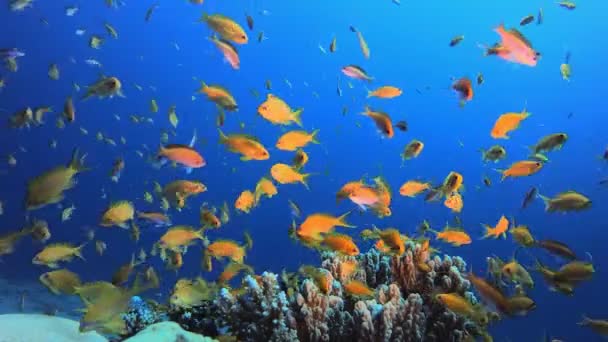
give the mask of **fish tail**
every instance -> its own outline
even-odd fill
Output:
[[[485,235],[480,238],[482,239],[486,239],[490,237],[491,235],[491,231],[492,227],[488,226],[490,225],[484,224],[482,222],[481,226],[485,229]]]
[[[199,18],[199,22],[207,22],[209,18],[209,15],[207,13],[203,13],[200,19]]]
[[[501,182],[505,180],[508,176],[505,171],[504,169],[493,169],[493,170],[502,174],[501,181]]]
[[[547,210],[549,207],[551,198],[550,200],[550,198],[543,195],[539,193],[537,195],[538,198],[542,199],[545,204]]]
[[[86,261],[82,254],[82,250],[90,241],[90,240],[85,242],[84,243],[77,247],[74,253],[75,256],[83,260],[84,261]]]
[[[302,180],[300,182],[304,185],[307,190],[310,190],[308,183],[308,178],[313,174],[309,173],[307,174],[302,174]]]
[[[303,108],[300,108],[293,112],[292,113],[292,119],[298,126],[302,127],[303,125],[301,119],[301,115],[303,111]]]
[[[197,238],[203,240],[205,239],[204,234],[207,228],[206,227],[202,227],[198,230],[197,230],[195,234]]]
[[[338,217],[337,220],[339,222],[339,226],[347,228],[355,228],[356,226],[348,224],[345,220],[348,215],[351,214],[352,210],[351,210]]]
[[[586,326],[590,324],[591,320],[586,314],[582,314],[582,321],[577,323],[577,325],[582,326]]]
[[[129,292],[133,295],[140,293],[153,288],[158,288],[159,284],[159,280],[157,275],[154,269],[151,267],[145,272],[139,272],[136,277],[133,286]]]
[[[79,149],[77,148],[73,150],[72,157],[68,167],[73,170],[77,172],[81,172],[89,170],[86,166],[85,168],[84,162],[87,156],[87,154],[85,154],[79,157]]]
[[[228,142],[228,137],[223,133],[221,129],[218,128],[219,136],[219,143],[222,144],[226,144],[227,140]]]
[[[312,133],[312,135],[311,133],[312,138],[311,142],[315,144],[320,144],[320,143],[317,139],[317,134],[318,134],[320,130],[319,129],[315,129]]]
[[[245,231],[244,234],[245,243],[244,248],[248,250],[251,250],[253,246],[253,240],[249,232],[247,231]]]

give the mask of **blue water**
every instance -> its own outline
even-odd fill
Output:
[[[476,240],[483,234],[480,222],[494,225],[503,214],[529,226],[536,238],[550,238],[566,242],[580,255],[591,253],[597,271],[592,281],[579,285],[573,298],[550,292],[535,273],[536,287],[529,293],[538,307],[525,318],[505,319],[490,329],[497,341],[538,341],[545,330],[565,341],[592,341],[600,337],[576,325],[582,314],[601,318],[607,315],[602,285],[608,282],[604,264],[606,257],[605,207],[608,191],[597,182],[608,175],[608,166],[598,158],[607,146],[605,129],[608,125],[603,96],[608,90],[606,62],[608,46],[600,39],[608,33],[608,22],[603,19],[608,5],[599,1],[581,2],[574,12],[558,7],[555,2],[405,1],[398,7],[389,0],[331,1],[207,1],[200,7],[184,1],[161,1],[150,22],[144,22],[145,12],[153,2],[129,0],[117,10],[106,8],[103,1],[36,1],[34,7],[19,14],[0,8],[0,47],[16,47],[25,52],[17,73],[0,70],[8,85],[0,93],[3,120],[24,107],[52,106],[56,114],[47,114],[46,126],[20,130],[1,128],[0,153],[15,155],[17,166],[1,165],[0,198],[4,203],[0,234],[25,225],[24,197],[27,181],[54,166],[67,163],[75,146],[88,154],[87,163],[92,169],[78,176],[78,185],[68,192],[62,206],[77,206],[72,220],[61,224],[60,210],[55,204],[29,214],[49,222],[54,242],[83,242],[83,227],[96,227],[101,214],[111,201],[130,199],[139,210],[159,210],[143,200],[144,191],[153,191],[153,180],[163,184],[176,179],[201,180],[209,191],[188,201],[188,210],[171,212],[173,223],[198,224],[198,207],[204,202],[219,206],[225,201],[232,204],[242,190],[249,189],[278,162],[290,163],[293,155],[273,148],[277,138],[286,130],[270,124],[255,113],[265,95],[264,80],[272,80],[272,92],[295,108],[304,108],[302,119],[306,130],[318,129],[321,144],[309,146],[310,192],[300,185],[280,185],[278,196],[264,201],[248,215],[233,214],[231,222],[209,236],[242,240],[245,229],[254,237],[254,247],[246,259],[258,271],[294,270],[302,264],[318,263],[317,253],[291,241],[286,232],[292,220],[286,199],[293,199],[305,213],[326,212],[338,215],[354,208],[350,203],[335,204],[335,193],[346,181],[383,174],[395,192],[391,217],[379,219],[370,214],[352,214],[348,221],[360,227],[397,227],[411,236],[420,222],[427,218],[435,228],[454,217],[444,206],[398,196],[398,187],[409,178],[439,182],[452,170],[464,174],[466,189],[461,218],[474,243],[457,249],[438,242],[433,244],[447,254],[461,255],[478,274],[485,270],[485,257],[494,254],[508,259],[516,248],[512,240]],[[244,162],[217,143],[216,106],[195,93],[200,83],[193,78],[228,87],[239,103],[238,113],[227,113],[224,133],[244,132],[258,137],[271,153],[271,160]],[[144,228],[141,240],[135,244],[124,230],[98,228],[96,237],[109,245],[103,258],[89,248],[85,252],[86,262],[74,261],[68,266],[87,280],[107,279],[141,247],[149,248],[163,232]],[[197,145],[208,165],[188,175],[176,168],[156,169],[134,152],[147,143],[152,153],[158,147],[160,131],[170,128],[166,110],[175,104],[180,122],[171,143],[188,143],[195,128],[204,142]],[[535,68],[520,66],[492,57],[483,57],[478,44],[492,44],[499,39],[492,29],[501,23],[515,27],[523,16],[537,13],[539,6],[544,8],[544,23],[521,29],[543,56]],[[211,30],[197,22],[203,12],[228,14],[245,26],[245,12],[255,17],[255,31],[249,34],[250,44],[239,47],[241,70],[232,70],[208,39]],[[504,168],[514,161],[527,158],[529,147],[545,134],[566,132],[571,138],[562,150],[549,154],[550,160],[538,175],[502,182],[493,168]],[[83,87],[96,81],[100,73],[122,79],[126,99],[76,101],[77,121],[60,130],[53,124],[67,96],[81,97],[73,90],[72,81]],[[593,200],[592,210],[564,215],[546,213],[540,200],[523,212],[520,207],[525,191],[534,185],[549,197],[565,190],[581,191]],[[488,134],[498,115],[526,107],[533,114],[503,143],[509,158],[498,164],[483,164],[478,150],[497,143]],[[4,278],[35,280],[45,269],[31,264],[31,258],[42,246],[25,239],[14,254],[3,257],[0,272]],[[403,88],[404,94],[395,100],[366,100],[365,84],[355,81],[351,90],[339,69],[348,64],[359,64],[377,80],[368,87],[389,84]],[[389,113],[394,121],[408,120],[409,132],[397,132],[392,140],[382,138],[369,118],[360,115],[365,103]],[[450,87],[453,78],[473,77],[482,71],[486,83],[475,87],[475,98],[462,109]],[[194,277],[200,273],[200,252],[193,250],[184,256],[185,266],[178,274],[163,272],[163,295],[179,277]],[[416,137],[426,144],[421,156],[400,168],[402,147]],[[371,59],[364,60],[350,25],[362,31],[371,49]],[[120,156],[127,162],[120,183],[110,182],[111,163]],[[571,51],[572,82],[563,81],[558,70],[567,51]],[[92,33],[107,37],[100,51],[89,48],[88,39]],[[57,62],[62,75],[58,82],[47,78],[48,65]],[[134,124],[128,119],[131,114],[151,116],[155,124]],[[327,48],[334,35],[338,40],[338,52],[323,55],[317,45]],[[108,37],[102,24],[109,22],[120,32],[118,41]],[[94,140],[98,131],[118,142],[117,148]],[[81,10],[73,17],[66,17],[63,7],[78,4]],[[463,33],[465,40],[455,48],[448,47],[450,38]],[[83,64],[85,58],[95,58],[103,64],[102,70]],[[161,111],[149,113],[149,100],[156,99]],[[340,74],[343,96],[336,95],[336,77]],[[481,182],[484,175],[492,178],[493,186],[486,189]],[[262,30],[269,39],[259,44],[256,35]],[[533,260],[525,254],[520,262],[530,266]],[[47,146],[51,139],[59,141],[56,150]],[[83,37],[74,33],[79,27],[88,30]],[[253,88],[262,95],[257,99],[250,93]],[[81,135],[79,127],[87,128],[89,135]],[[121,135],[127,139],[126,146],[119,143]],[[162,267],[157,257],[150,262]]]

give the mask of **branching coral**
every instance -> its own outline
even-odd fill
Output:
[[[294,274],[288,276],[284,274],[279,282],[277,275],[266,272],[259,276],[246,276],[238,289],[221,289],[214,300],[205,301],[202,305],[170,313],[170,318],[179,322],[184,328],[211,336],[233,336],[240,341],[300,341],[304,342],[337,341],[462,341],[472,334],[478,335],[483,329],[475,326],[473,322],[450,311],[434,298],[435,293],[455,293],[466,298],[472,304],[476,303],[474,296],[468,291],[470,284],[462,275],[467,266],[460,257],[430,257],[427,247],[408,241],[405,251],[402,255],[390,255],[381,253],[375,249],[355,257],[341,256],[334,253],[322,253],[321,269],[314,268],[301,280]],[[359,280],[374,290],[373,298],[364,299],[353,293],[348,293],[344,285],[353,280]]]

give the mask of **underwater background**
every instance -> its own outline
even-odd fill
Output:
[[[557,264],[550,255],[534,248],[517,254],[519,262],[530,269],[536,285],[526,294],[536,301],[536,308],[524,317],[506,318],[488,328],[496,341],[540,341],[545,332],[564,341],[600,341],[599,335],[576,324],[583,314],[599,318],[608,316],[604,289],[608,279],[605,269],[608,188],[598,183],[608,176],[608,161],[601,159],[606,148],[608,120],[605,108],[608,44],[602,39],[608,32],[608,22],[604,19],[608,3],[586,0],[570,11],[551,1],[400,2],[363,0],[353,1],[230,1],[208,0],[197,6],[185,1],[127,1],[117,8],[108,8],[103,1],[37,1],[21,13],[0,8],[0,47],[23,50],[18,72],[0,71],[7,84],[0,92],[0,107],[6,123],[0,135],[0,155],[15,157],[17,165],[0,165],[0,196],[4,209],[0,226],[1,234],[25,227],[27,217],[48,220],[53,242],[84,243],[86,228],[95,228],[95,240],[104,240],[109,248],[101,257],[89,245],[84,249],[85,260],[73,260],[68,267],[86,281],[108,279],[142,247],[149,250],[167,228],[142,227],[141,239],[135,243],[124,230],[97,228],[101,215],[112,201],[129,200],[141,211],[159,211],[159,202],[147,203],[143,198],[145,191],[153,192],[153,181],[163,185],[178,178],[202,181],[208,190],[189,199],[185,209],[168,211],[174,224],[198,225],[200,204],[232,204],[243,190],[252,189],[277,161],[290,164],[294,153],[277,150],[275,140],[287,130],[263,120],[256,112],[268,93],[274,93],[295,108],[303,108],[303,130],[319,129],[319,145],[307,146],[310,191],[300,185],[280,185],[277,196],[265,200],[248,214],[232,213],[230,223],[208,233],[211,240],[221,237],[243,242],[243,231],[249,231],[255,244],[245,259],[257,272],[295,271],[303,264],[319,264],[318,252],[290,239],[288,231],[293,219],[287,200],[296,202],[304,213],[325,212],[339,216],[353,209],[347,220],[358,228],[341,231],[354,237],[362,252],[374,245],[357,237],[365,227],[396,227],[407,236],[415,236],[418,225],[425,219],[438,230],[456,216],[442,205],[399,196],[397,188],[410,178],[440,183],[451,170],[464,175],[464,208],[459,218],[474,242],[457,248],[432,239],[432,246],[449,255],[460,255],[476,274],[486,274],[486,257],[494,255],[509,260],[517,248],[511,239],[480,239],[484,233],[481,223],[494,225],[502,215],[528,225],[535,238],[551,238],[567,243],[581,258],[592,259],[596,271],[592,280],[578,285],[573,297],[549,291],[540,274],[531,271],[535,256],[552,266]],[[67,163],[74,148],[86,153],[89,170],[77,176],[77,186],[67,191],[60,208],[77,207],[71,219],[62,223],[58,204],[27,212],[24,205],[27,182],[50,168]],[[217,106],[197,93],[201,81],[226,87],[238,101],[239,111],[227,113],[222,132],[254,134],[270,150],[270,160],[245,162],[218,143]],[[0,274],[3,280],[2,314],[18,311],[18,292],[37,285],[37,278],[48,269],[30,262],[43,245],[30,240],[20,241],[15,252],[1,257]],[[495,26],[518,27],[522,16],[536,14],[542,6],[545,21],[519,28],[541,54],[538,65],[532,68],[484,55],[479,45],[497,41]],[[209,40],[212,31],[199,20],[203,12],[225,14],[244,26],[246,13],[256,20],[247,45],[239,46],[241,69],[233,71]],[[347,181],[382,175],[393,188],[392,215],[381,219],[369,213],[359,213],[350,201],[335,202],[335,194]],[[172,128],[166,112],[174,104],[180,121],[169,141],[188,145],[195,129],[199,140],[196,147],[208,164],[189,175],[179,168],[154,168],[147,158],[157,152],[161,132]],[[514,161],[527,159],[530,147],[542,137],[555,132],[566,132],[570,138],[561,150],[549,153],[549,160],[538,174],[502,181],[496,169],[505,169]],[[193,246],[184,256],[184,266],[177,272],[165,270],[159,258],[150,256],[147,262],[158,267],[162,287],[146,294],[162,301],[178,278],[202,276],[214,280],[221,268],[202,272],[200,246]],[[532,185],[547,197],[572,189],[587,195],[593,203],[589,210],[563,214],[546,212],[540,198],[522,211],[521,200]],[[103,74],[121,79],[125,98],[81,100],[72,83],[83,86],[94,83]],[[525,109],[533,114],[506,140],[494,140],[488,134],[499,114]],[[360,114],[366,105],[388,112],[394,121],[407,120],[408,132],[396,131],[393,139],[382,138],[371,119]],[[44,126],[16,130],[8,126],[10,115],[27,107],[53,106]],[[461,107],[451,85],[459,77],[475,78],[481,72],[486,82],[474,86],[475,98]],[[386,83],[403,89],[403,95],[393,100],[366,99],[367,91]],[[353,89],[339,69],[350,64],[360,65],[375,79],[371,84],[352,79]],[[67,96],[73,96],[77,112],[76,120],[60,130],[55,124]],[[495,164],[483,162],[480,150],[498,143],[507,148],[507,158]],[[31,289],[26,301],[68,303],[78,308],[78,301]],[[400,153],[413,138],[426,143],[420,157],[402,163]],[[111,166],[118,156],[126,160],[119,183],[110,181]],[[351,25],[364,33],[372,58],[364,59]],[[560,65],[569,51],[572,71],[571,81],[562,80]],[[101,49],[92,49],[87,42],[92,33],[106,37]],[[46,76],[50,64],[57,63],[61,73],[58,81]],[[107,21],[119,32],[118,40],[108,37],[103,26]],[[117,147],[95,140],[97,131],[117,141]],[[326,48],[335,36],[339,45],[335,53],[323,53],[318,46]],[[133,123],[129,115],[152,117],[154,123]],[[149,22],[143,20],[152,3],[159,3]],[[458,34],[466,38],[458,45],[450,48],[449,41]],[[79,6],[76,16],[65,16],[67,6]],[[102,62],[101,68],[83,63],[88,57]],[[153,98],[159,105],[158,114],[148,111]],[[341,77],[342,97],[336,93],[336,77]],[[59,314],[78,318],[77,312],[61,309]],[[493,180],[490,188],[481,183],[486,176]],[[272,80],[272,91],[265,90],[264,81]],[[74,33],[79,27],[87,30],[83,37]],[[261,30],[268,39],[256,41]]]

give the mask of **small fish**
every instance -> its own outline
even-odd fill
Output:
[[[88,65],[98,67],[100,68],[104,66],[101,63],[95,59],[91,58],[87,59],[85,59],[84,62]]]
[[[250,15],[246,15],[246,19],[247,25],[249,29],[249,30],[253,31],[254,29],[254,20]]]
[[[118,33],[116,29],[110,24],[109,23],[105,23],[104,26],[106,29],[106,30],[111,37],[115,39],[118,39]]]
[[[464,40],[464,35],[460,35],[458,36],[454,36],[456,37],[452,38],[449,44],[450,47],[453,47],[457,45]]]
[[[484,77],[482,73],[481,72],[479,73],[478,74],[476,78],[477,85],[479,85],[483,84],[485,80],[484,81]]]
[[[148,22],[151,20],[152,16],[157,8],[159,7],[158,3],[156,3],[152,5],[147,9],[145,16],[145,21]]]
[[[258,35],[257,39],[258,43],[260,43],[268,39],[268,38],[262,30]]]
[[[75,34],[79,36],[83,36],[86,32],[86,30],[84,29],[76,29]]]
[[[541,8],[540,7],[538,13],[537,17],[537,21],[536,24],[539,25],[543,24],[544,16],[543,9]]]
[[[331,42],[329,46],[329,50],[332,54],[333,53],[337,50],[337,39],[338,38],[334,37]]]
[[[520,26],[524,26],[529,24],[533,22],[535,18],[534,15],[528,15],[524,17],[520,20]]]
[[[89,42],[89,46],[94,49],[100,49],[105,40],[102,38],[96,35],[94,35],[90,37]]]
[[[71,17],[75,15],[79,10],[80,9],[76,6],[70,6],[65,8],[65,15],[69,17]]]
[[[365,58],[368,59],[370,58],[370,50],[367,43],[364,38],[361,32],[357,30],[354,26],[350,26],[350,28],[351,32],[356,33],[359,42],[360,48]]]
[[[59,80],[60,76],[60,72],[57,64],[52,64],[49,66],[48,75],[51,80]]]
[[[61,217],[61,221],[64,222],[70,220],[73,214],[73,213],[76,209],[76,208],[73,204],[71,207],[65,208],[62,212]]]
[[[569,10],[573,10],[576,9],[576,5],[574,2],[568,1],[561,1],[557,3],[560,7],[565,8]]]

